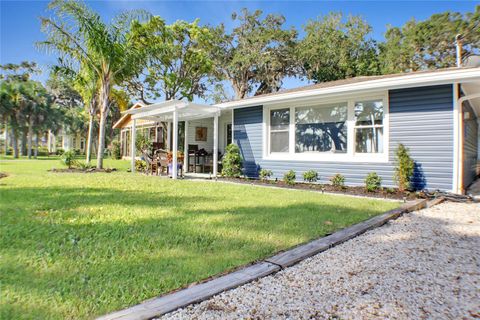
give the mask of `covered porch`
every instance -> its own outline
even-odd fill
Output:
[[[214,177],[218,175],[220,154],[231,141],[232,112],[228,110],[222,112],[218,107],[176,100],[171,100],[139,108],[134,108],[124,112],[131,116],[130,127],[130,154],[136,154],[135,144],[138,124],[147,121],[154,123],[163,123],[166,128],[166,136],[164,147],[166,151],[171,151],[171,175],[173,179],[177,179],[181,163],[178,152],[183,153],[184,159],[182,168],[184,174],[201,173],[206,173]],[[131,171],[135,172],[135,157],[131,157]]]

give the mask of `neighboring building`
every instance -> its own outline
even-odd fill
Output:
[[[206,106],[178,101],[169,101],[148,106],[137,105],[128,111],[115,126],[122,130],[122,144],[125,157],[131,148],[130,128],[148,129],[152,137],[156,134],[157,142],[166,141],[168,150],[172,144],[178,146],[177,135],[165,140],[163,130],[160,141],[156,124],[163,121],[177,129],[182,121],[188,122],[186,144],[196,144],[210,150],[218,150],[222,155],[226,144],[233,140],[240,148],[244,163],[244,174],[255,179],[262,168],[272,170],[274,178],[281,179],[287,170],[295,170],[300,181],[303,172],[312,169],[318,171],[321,183],[326,183],[333,174],[339,173],[345,176],[347,185],[363,185],[366,175],[374,171],[381,177],[384,186],[394,186],[394,153],[400,142],[408,147],[415,162],[414,186],[418,189],[442,190],[463,193],[465,188],[478,176],[480,95],[480,68],[471,68],[456,68],[400,74],[354,78],[312,85],[210,106]],[[207,140],[198,142],[196,132],[206,127]],[[213,174],[217,173],[218,162],[215,158]]]
[[[56,135],[50,131],[48,132],[47,141],[47,147],[49,153],[56,153],[57,149],[63,149],[64,151],[75,150],[79,151],[81,153],[85,153],[86,147],[86,140],[79,134],[69,134],[65,132],[66,131],[61,129]]]

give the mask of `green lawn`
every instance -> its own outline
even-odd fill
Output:
[[[126,173],[129,162],[107,160],[105,165],[120,168],[121,172],[80,174],[46,172],[62,165],[57,160],[8,160],[0,162],[0,171],[10,175],[0,180],[1,249],[0,266],[1,288],[1,319],[75,319],[90,318],[138,303],[142,301],[226,270],[270,255],[276,252],[358,222],[395,207],[398,203],[321,194],[303,191],[294,191],[210,182],[171,180],[137,174]]]

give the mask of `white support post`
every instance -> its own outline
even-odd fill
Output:
[[[214,117],[214,133],[213,131],[214,136],[214,140],[213,157],[213,177],[215,178],[217,177],[218,169],[218,121],[219,117],[217,113]]]
[[[166,143],[167,151],[171,151],[171,122],[167,122],[167,141]]]
[[[184,123],[185,126],[184,131],[184,136],[185,134],[184,141],[184,156],[183,171],[184,173],[188,172],[188,168],[189,164],[188,163],[189,159],[188,150],[188,128],[189,124],[187,120]]]
[[[136,146],[135,140],[136,142],[136,119],[134,119],[131,128],[131,171],[132,173],[135,172],[135,164]]]
[[[177,179],[178,163],[177,155],[178,149],[178,111],[175,109],[173,113],[173,147],[172,151],[173,155],[172,160],[173,158],[172,165],[172,179]]]

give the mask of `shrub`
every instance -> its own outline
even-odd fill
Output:
[[[113,140],[111,144],[111,157],[114,159],[120,159],[121,157],[121,146],[119,141],[117,140]]]
[[[303,178],[305,182],[311,182],[309,183],[316,182],[318,179],[318,173],[314,170],[310,170],[303,173]]]
[[[406,190],[411,188],[411,182],[413,177],[414,171],[414,160],[410,157],[409,150],[403,144],[399,144],[395,153],[395,171],[394,178],[397,182],[399,191],[403,192]]]
[[[240,155],[240,151],[239,147],[235,144],[229,144],[226,148],[226,152],[222,160],[222,176],[231,177],[239,177],[242,172],[242,159]]]
[[[332,184],[335,188],[343,189],[345,186],[345,177],[342,175],[338,173],[334,175],[330,180]]]
[[[61,157],[61,159],[62,163],[68,167],[70,169],[76,165],[77,164],[75,158],[75,153],[73,150],[69,150],[69,151],[64,152]]]
[[[13,147],[8,147],[6,155],[13,155]]]
[[[135,163],[135,168],[137,172],[146,172],[147,168],[147,164],[146,161],[142,160],[136,160]]]
[[[138,132],[136,136],[136,150],[141,153],[149,153],[151,149],[152,145],[152,143],[147,136],[139,132]]]
[[[295,185],[296,175],[295,171],[291,170],[290,170],[284,174],[283,181],[288,185]]]
[[[94,167],[92,165],[83,161],[77,161],[76,166],[80,169],[84,171]]]
[[[395,189],[393,188],[386,188],[386,190],[385,190],[387,194],[394,194],[395,193]]]
[[[56,155],[61,155],[65,152],[64,149],[60,148],[57,148],[56,151]]]
[[[378,191],[381,187],[381,183],[382,179],[374,172],[372,172],[368,174],[365,180],[365,182],[366,190],[369,192],[373,192]]]
[[[47,156],[49,155],[48,148],[46,147],[40,146],[42,147],[38,147],[37,154],[39,156]]]
[[[259,176],[261,180],[265,181],[269,179],[273,174],[271,170],[263,169],[262,168],[259,172]]]

